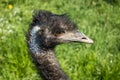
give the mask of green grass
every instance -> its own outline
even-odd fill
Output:
[[[58,45],[55,49],[56,54],[62,67],[64,70],[69,76],[71,80],[120,80],[120,1],[118,0],[1,0],[0,3],[0,80],[40,80],[40,79],[37,73],[34,65],[31,61],[27,48],[25,36],[26,33],[30,23],[32,19],[32,14],[33,10],[48,10],[50,11],[58,14],[67,13],[70,17],[78,26],[81,32],[83,32],[87,35],[94,40],[94,44],[92,45],[81,43],[83,44],[77,43],[73,43]],[[10,5],[12,5],[11,9]]]

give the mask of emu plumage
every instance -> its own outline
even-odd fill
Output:
[[[93,41],[78,30],[76,24],[69,20],[68,16],[64,15],[65,14],[61,15],[53,14],[53,13],[46,11],[42,11],[42,10],[37,12],[33,15],[33,19],[28,32],[27,36],[27,40],[29,51],[34,62],[43,80],[69,80],[67,76],[61,68],[57,60],[53,50],[54,49],[56,45],[64,43],[73,42],[80,42],[93,43]]]

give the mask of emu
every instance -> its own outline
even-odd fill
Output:
[[[33,61],[35,64],[37,68],[39,73],[43,80],[69,80],[69,79],[62,69],[61,69],[60,65],[57,60],[53,50],[55,47],[57,45],[65,43],[74,42],[78,42],[93,43],[93,40],[92,40],[86,36],[81,32],[78,29],[76,24],[72,22],[66,14],[59,15],[55,14],[52,13],[48,11],[40,10],[33,15],[33,19],[30,25],[30,27],[27,34],[27,40],[29,52],[31,56]]]

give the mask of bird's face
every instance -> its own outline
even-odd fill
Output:
[[[58,44],[72,42],[82,42],[89,43],[93,43],[93,40],[92,40],[86,36],[84,35],[86,34],[84,34],[78,30],[76,25],[65,15],[57,15],[45,12],[46,13],[41,13],[36,16],[38,17],[34,17],[33,24],[39,24],[38,27],[39,25],[39,29],[38,33],[40,34],[38,34],[40,39],[40,43],[44,46],[50,48],[48,47],[53,47],[57,45]]]
[[[93,40],[89,38],[84,34],[77,29],[76,25],[70,24],[72,25],[68,25],[66,24],[65,26],[65,22],[63,25],[62,23],[52,28],[47,29],[49,28],[44,29],[46,30],[44,34],[45,36],[45,38],[44,38],[47,44],[47,45],[52,46],[50,45],[55,45],[63,43],[76,42],[80,42],[81,43],[82,42],[87,43],[91,43],[92,45],[93,41]]]

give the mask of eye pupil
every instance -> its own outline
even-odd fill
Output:
[[[58,36],[62,35],[62,34],[66,32],[64,31],[56,31],[55,35]]]

